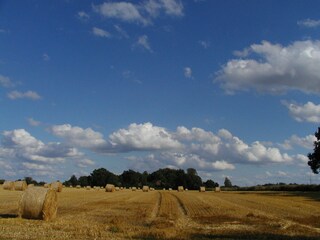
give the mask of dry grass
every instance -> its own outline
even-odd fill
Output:
[[[109,194],[104,191],[87,191],[74,188],[65,188],[63,192],[58,194],[58,211],[56,219],[48,222],[37,220],[18,219],[18,202],[22,193],[18,191],[6,191],[0,186],[0,239],[286,239],[290,240],[307,239],[320,239],[320,193],[305,193],[298,195],[286,193],[222,193],[190,191],[181,193],[174,191],[156,191],[148,192],[124,190]]]

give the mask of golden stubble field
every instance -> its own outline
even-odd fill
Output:
[[[218,193],[212,192],[201,193],[194,191],[182,192],[170,191],[156,191],[148,192],[124,190],[118,192],[108,193],[103,190],[92,190],[64,188],[62,192],[58,193],[59,203],[57,218],[48,222],[37,220],[21,219],[17,217],[18,203],[22,192],[3,190],[0,185],[0,239],[229,239],[320,239],[320,193],[254,192],[222,192]]]

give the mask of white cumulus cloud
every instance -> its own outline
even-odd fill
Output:
[[[315,103],[308,101],[310,102],[308,102],[304,104],[299,104],[283,102],[283,103],[288,109],[290,114],[296,121],[301,122],[306,122],[319,123],[320,121],[320,103],[319,105],[313,104]]]
[[[94,27],[92,28],[92,32],[95,36],[108,38],[111,37],[111,34],[108,32],[100,28]]]
[[[279,44],[273,44],[264,40],[261,44],[253,44],[247,49],[249,57],[251,53],[258,57],[254,58],[238,59],[233,59],[227,62],[217,74],[215,81],[220,82],[222,87],[228,93],[233,93],[237,91],[254,89],[258,91],[276,93],[280,93],[291,90],[298,90],[309,93],[320,93],[320,41],[314,41],[308,40],[306,41],[297,41],[287,46],[283,46]]]
[[[23,99],[37,100],[41,99],[41,97],[38,93],[34,91],[21,92],[14,90],[16,91],[12,91],[7,94],[8,98],[12,100]]]
[[[296,23],[300,26],[301,26],[309,28],[313,28],[320,27],[320,20],[308,19],[303,19],[305,20],[301,20]]]
[[[185,67],[184,70],[184,76],[187,78],[192,78],[192,69],[189,67]]]
[[[139,46],[147,50],[152,53],[153,51],[150,44],[149,39],[147,35],[143,35],[139,37],[136,43],[136,46]]]

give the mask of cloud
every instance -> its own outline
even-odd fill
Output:
[[[148,36],[147,35],[143,35],[139,37],[136,43],[136,46],[139,46],[147,50],[152,53],[153,51],[150,45]]]
[[[125,30],[120,27],[120,26],[115,24],[114,26],[115,30],[119,33],[120,37],[129,38],[129,36]]]
[[[141,24],[146,26],[152,24],[152,20],[160,16],[161,14],[165,16],[171,16],[180,17],[184,15],[184,8],[182,2],[179,0],[149,0],[147,1],[141,1],[137,4],[132,3],[124,1],[116,2],[106,2],[100,5],[94,5],[93,7],[94,11],[106,18],[111,18],[119,20],[124,22],[135,23]]]
[[[301,20],[297,22],[298,25],[304,27],[309,28],[313,28],[320,27],[320,20],[306,19],[302,20]]]
[[[280,146],[287,150],[290,149],[294,149],[295,146],[304,147],[302,148],[309,149],[309,150],[313,148],[313,144],[316,139],[314,135],[308,135],[304,137],[300,137],[296,135],[292,135],[288,140],[285,140],[283,144],[280,144]]]
[[[198,41],[198,43],[205,49],[209,48],[210,46],[210,42],[202,40]]]
[[[185,67],[184,70],[184,76],[187,78],[193,78],[192,75],[192,69],[189,67]]]
[[[29,124],[29,125],[34,126],[38,126],[42,123],[39,121],[37,121],[32,118],[28,118],[27,120]]]
[[[168,132],[165,128],[154,126],[150,123],[138,124],[134,123],[129,125],[128,129],[121,129],[111,134],[109,137],[112,146],[121,150],[129,151],[138,150],[161,150],[177,148],[183,147],[178,141],[173,138],[172,134]]]
[[[45,143],[37,139],[24,129],[15,129],[15,130],[3,132],[0,147],[0,167],[9,170],[7,173],[14,172],[17,174],[29,174],[39,176],[45,176],[58,175],[59,167],[63,165],[69,158],[77,163],[90,164],[84,156],[84,154],[80,152],[76,148],[60,143],[53,142]]]
[[[54,135],[65,139],[68,143],[69,144],[79,147],[86,148],[94,150],[96,150],[107,145],[107,142],[103,139],[103,135],[100,133],[95,131],[90,128],[83,129],[83,128],[78,127],[74,127],[69,124],[64,124],[62,125],[55,125],[50,128],[50,132],[54,134]]]
[[[14,84],[10,79],[9,77],[4,76],[0,74],[0,86],[8,88],[11,87],[15,86],[14,85]]]
[[[300,122],[304,122],[319,123],[320,121],[320,104],[318,105],[317,105],[310,101],[305,104],[301,104],[289,103],[284,101],[283,103],[288,109],[290,114],[296,121]]]
[[[117,154],[133,152],[140,152],[139,156],[132,156],[126,159],[131,163],[133,167],[146,166],[142,169],[150,169],[155,170],[160,167],[165,167],[169,166],[177,168],[184,168],[193,167],[200,170],[207,171],[234,170],[237,164],[251,164],[255,165],[276,164],[289,164],[297,160],[296,156],[281,152],[280,148],[270,146],[259,141],[255,141],[251,143],[247,143],[224,128],[215,133],[199,128],[193,128],[189,129],[183,126],[178,126],[176,131],[171,131],[159,126],[155,126],[151,123],[147,122],[142,124],[132,123],[126,128],[120,129],[112,133],[105,140],[102,134],[89,128],[85,129],[67,124],[53,126],[50,130],[54,135],[63,138],[68,146],[76,148],[84,148],[92,151],[96,153],[112,153]],[[287,146],[292,143],[303,145],[304,143],[303,139],[292,138],[292,142],[286,142]],[[291,150],[288,146],[285,150]],[[305,143],[310,140],[306,138]]]
[[[93,160],[87,159],[80,159],[76,161],[76,165],[81,168],[87,168],[87,167],[95,165],[95,162]]]
[[[99,13],[103,16],[107,18],[113,18],[121,20],[127,22],[136,22],[144,24],[148,24],[148,21],[140,14],[138,6],[129,2],[106,2],[102,4],[97,6],[92,7],[94,10]]]
[[[44,53],[42,57],[44,61],[49,61],[50,60],[50,56],[48,54]]]
[[[215,81],[220,83],[222,88],[228,93],[232,94],[236,91],[256,90],[260,92],[281,93],[291,90],[299,90],[308,93],[320,93],[320,41],[309,41],[297,41],[287,46],[283,46],[278,44],[274,44],[264,41],[260,44],[254,44],[249,47],[248,54],[254,54],[257,58],[237,59],[233,59],[227,62],[217,74]]]
[[[7,95],[11,100],[24,99],[37,100],[41,99],[41,96],[37,93],[33,91],[22,92],[16,91],[12,91]]]
[[[79,19],[86,20],[88,20],[90,17],[87,13],[83,11],[79,11],[77,15]]]
[[[108,32],[102,29],[95,27],[93,27],[92,30],[92,32],[95,36],[102,37],[110,38],[111,36],[112,35]]]

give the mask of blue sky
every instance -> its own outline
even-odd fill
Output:
[[[280,1],[232,0],[226,1],[192,0],[82,1],[70,0],[48,1],[32,0],[28,1],[2,0],[0,6],[0,178],[15,179],[31,176],[38,180],[66,180],[73,174],[79,176],[88,174],[95,168],[103,167],[118,174],[128,169],[151,172],[163,167],[182,168],[194,167],[204,180],[210,178],[222,184],[227,175],[234,184],[243,186],[271,182],[320,183],[320,176],[312,174],[307,164],[307,153],[312,151],[315,132],[320,120],[320,30],[319,1]]]

